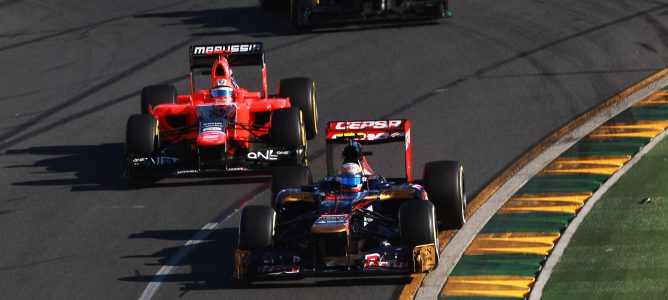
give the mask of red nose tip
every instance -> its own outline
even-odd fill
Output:
[[[200,146],[215,146],[222,145],[225,143],[226,139],[226,134],[223,132],[204,132],[198,135],[197,144]]]

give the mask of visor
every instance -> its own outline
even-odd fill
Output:
[[[212,98],[225,97],[231,97],[233,92],[233,89],[229,87],[218,87],[216,88],[212,88],[210,92]]]
[[[362,180],[361,175],[356,175],[353,177],[343,177],[343,175],[340,179],[341,185],[344,187],[349,187],[353,188],[358,187],[362,184]]]

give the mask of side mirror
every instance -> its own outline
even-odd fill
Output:
[[[301,188],[302,192],[307,192],[314,193],[318,191],[319,190],[317,186],[315,185],[302,185]]]
[[[387,189],[391,188],[392,184],[389,182],[382,182],[378,180],[374,179],[375,180],[371,180],[368,182],[369,188],[374,189],[379,189],[379,190],[383,189]]]

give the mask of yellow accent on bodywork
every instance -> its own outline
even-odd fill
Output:
[[[335,135],[336,138],[351,137],[358,137],[362,138],[362,139],[366,137],[366,134],[364,133],[340,133]]]
[[[249,255],[250,257],[250,251],[240,250],[236,250],[234,253],[234,263],[233,278],[238,279],[245,279],[247,276],[247,264],[246,260]]]
[[[393,199],[402,200],[409,200],[414,199],[414,196],[416,191],[412,189],[399,189],[395,190],[385,190],[381,192],[379,198],[381,201]]]
[[[300,192],[298,193],[283,193],[280,200],[284,203],[297,202],[308,202],[312,203],[314,202],[314,198],[312,193],[306,192]]]
[[[316,100],[316,92],[315,81],[313,81],[312,88],[312,100],[313,112],[314,127],[314,132],[317,136],[318,130],[318,124]],[[316,4],[320,5],[319,4],[319,0],[316,0]]]
[[[414,272],[418,273],[422,273],[427,272],[432,270],[436,267],[437,259],[437,254],[435,244],[431,243],[432,244],[427,244],[415,246],[413,250]]]
[[[346,232],[347,228],[347,224],[343,223],[335,223],[333,224],[313,224],[311,228],[311,232],[317,234],[324,234],[339,233]]]

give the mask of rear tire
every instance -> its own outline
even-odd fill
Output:
[[[309,168],[304,166],[288,166],[284,167],[278,167],[272,170],[271,193],[272,191],[271,203],[271,207],[276,207],[276,196],[281,190],[291,188],[297,189],[304,185],[312,184],[313,180],[312,175]]]
[[[280,147],[295,148],[302,147],[306,145],[302,114],[299,108],[293,107],[274,110],[271,116],[271,126],[270,131],[271,145],[275,147]]]
[[[241,215],[239,229],[239,238],[238,249],[241,250],[251,251],[251,252],[264,250],[271,247],[273,243],[274,230],[275,224],[275,212],[273,208],[266,206],[247,206],[242,210]]]
[[[290,78],[281,80],[279,87],[279,96],[285,98],[290,97],[290,106],[299,108],[302,112],[304,124],[306,131],[306,138],[309,140],[313,139],[317,134],[318,126],[318,116],[316,102],[316,94],[315,83],[312,79],[304,77],[298,78]]]
[[[447,229],[459,229],[465,224],[466,199],[463,168],[461,164],[455,161],[434,161],[426,164],[424,170],[424,185],[430,200],[435,206],[438,219],[442,228]]]
[[[138,156],[148,156],[155,152],[159,145],[158,141],[157,122],[154,116],[145,114],[135,114],[128,118],[126,130],[126,153]]]
[[[141,113],[146,114],[150,113],[149,107],[155,108],[157,105],[164,104],[169,104],[176,103],[177,91],[175,87],[171,85],[154,85],[150,86],[147,86],[142,89],[141,96]]]
[[[423,200],[414,200],[405,202],[400,206],[399,213],[399,222],[401,242],[402,246],[413,247],[426,244],[434,244],[438,250],[438,241],[434,206],[431,202]]]

